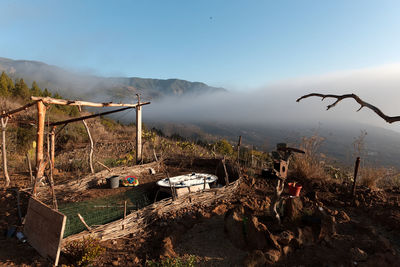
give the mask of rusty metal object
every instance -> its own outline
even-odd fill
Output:
[[[291,155],[294,153],[300,153],[304,154],[305,152],[301,150],[296,148],[289,147],[288,148],[286,143],[278,143],[277,145],[277,149],[271,153],[273,158],[273,168],[268,169],[264,169],[262,173],[265,178],[286,180],[285,179],[287,178],[288,169]]]
[[[288,147],[286,143],[278,143],[276,151],[272,151],[273,161],[273,168],[263,170],[262,173],[264,177],[273,180],[275,183],[275,193],[273,197],[271,202],[270,209],[271,214],[276,222],[280,224],[281,221],[278,209],[281,201],[281,195],[284,189],[285,181],[287,177],[290,158],[293,153],[306,153],[300,149]]]

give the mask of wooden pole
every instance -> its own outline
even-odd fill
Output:
[[[93,156],[94,144],[93,139],[90,132],[89,128],[85,120],[82,120],[82,124],[83,123],[89,138],[90,143],[89,158],[89,165],[91,173],[94,173],[93,162]]]
[[[93,231],[92,230],[90,226],[86,223],[84,219],[81,215],[82,214],[77,213],[77,217],[78,216],[80,220],[89,232]]]
[[[11,117],[11,115],[25,110],[37,103],[37,101],[34,101],[21,107],[7,112],[3,112],[1,115],[1,118],[7,117]]]
[[[125,224],[127,209],[127,200],[125,200],[124,203],[124,215],[123,219],[122,230],[126,229],[125,228]]]
[[[96,161],[98,164],[105,168],[110,172],[113,171],[111,169],[102,163],[98,161]]]
[[[85,120],[83,119],[82,118],[82,122],[88,135],[90,145],[89,150],[89,158],[88,160],[90,171],[93,175],[94,172],[93,163],[93,153],[94,145],[93,140],[91,135],[90,130]],[[78,106],[78,108],[80,112],[82,111],[81,106]]]
[[[53,203],[53,208],[56,210],[58,210],[58,206],[55,194],[54,185],[54,181],[53,176],[54,166],[51,157],[52,144],[50,145],[51,132],[48,136],[47,141],[48,146],[47,155],[48,160],[49,158],[50,168],[50,175],[48,175],[48,179],[51,191]],[[52,131],[53,133],[53,130]]]
[[[56,99],[48,97],[38,97],[32,96],[31,99],[36,101],[40,101],[46,104],[71,105],[69,106],[80,106],[101,107],[135,107],[138,105],[136,104],[130,104],[114,103],[110,102],[106,103],[97,103],[84,101],[72,100]],[[150,102],[145,102],[147,103],[140,103],[140,105],[143,105],[150,104]]]
[[[50,134],[51,140],[50,145],[51,143],[50,154],[50,161],[54,169],[55,159],[55,131],[56,127],[54,126],[53,126],[51,131]]]
[[[237,148],[237,162],[239,166],[240,164],[240,148],[242,141],[242,136],[239,136],[239,138]]]
[[[136,109],[136,162],[137,164],[141,162],[142,160],[142,112],[140,104],[140,97],[138,93],[137,95],[138,99],[138,103]]]
[[[228,173],[226,167],[225,161],[225,157],[223,157],[222,162],[224,170],[225,176],[225,181],[226,185],[224,186],[228,186],[229,184],[229,180]]]
[[[242,136],[239,136],[239,138],[237,148],[237,165],[239,174],[239,178],[241,175],[240,160],[240,149],[242,141]]]
[[[124,108],[118,109],[110,111],[93,114],[91,115],[83,116],[76,118],[50,123],[49,126],[54,126],[63,125],[79,121],[93,118],[110,114],[127,110],[134,108],[132,107],[126,107]],[[143,105],[145,104],[144,102]]]
[[[10,183],[10,180],[8,172],[7,164],[6,145],[6,128],[8,121],[9,118],[7,117],[4,119],[2,116],[1,121],[2,140],[2,157],[3,169],[5,180],[5,187],[8,187]]]
[[[356,180],[357,176],[360,163],[360,157],[357,157],[355,164],[354,175],[354,179],[352,189],[352,194],[353,198],[355,197],[356,189]]]
[[[31,163],[29,155],[29,153],[26,153],[26,157],[28,165],[29,172],[31,180],[31,185],[33,188],[34,180],[32,169]]]
[[[44,140],[45,117],[46,112],[46,108],[43,102],[38,100],[37,105],[37,113],[38,119],[37,134],[36,155],[36,163],[37,175],[35,175],[39,178],[42,177],[44,172],[44,168],[40,168],[40,164],[44,162],[43,150]]]

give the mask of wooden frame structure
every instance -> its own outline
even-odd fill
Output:
[[[142,114],[141,107],[150,104],[150,102],[141,102],[139,95],[137,95],[138,99],[137,103],[133,104],[113,103],[112,102],[102,103],[74,100],[57,99],[49,97],[40,97],[32,96],[30,99],[34,101],[19,108],[0,114],[1,119],[12,117],[12,115],[25,110],[34,105],[37,107],[37,127],[36,150],[36,177],[39,178],[43,176],[45,167],[43,147],[44,147],[44,138],[46,106],[51,104],[60,105],[76,106],[80,107],[84,106],[91,107],[123,107],[123,108],[106,112],[84,116],[63,121],[50,123],[49,126],[53,126],[50,133],[51,137],[51,150],[50,155],[52,163],[54,167],[54,152],[55,132],[55,128],[57,125],[61,125],[96,117],[121,111],[133,108],[136,108],[136,162],[139,163],[142,159]]]
[[[110,102],[106,103],[98,103],[85,101],[71,100],[58,99],[47,97],[38,97],[32,96],[31,99],[37,102],[37,107],[38,120],[37,135],[36,158],[37,177],[43,176],[44,168],[39,168],[43,163],[44,158],[43,154],[44,138],[44,132],[45,120],[46,108],[45,104],[52,104],[61,105],[76,106],[80,107],[84,106],[93,107],[121,107],[136,108],[136,158],[137,162],[140,162],[142,158],[142,150],[141,148],[142,144],[141,139],[142,135],[141,130],[142,117],[141,106],[146,105],[151,103],[149,102],[140,102],[140,99],[138,95],[138,102],[135,104],[130,104],[114,103]],[[52,123],[52,126],[69,123],[75,121],[83,120],[86,118],[84,117],[74,119],[55,123]],[[96,116],[100,116],[100,114],[95,114]],[[95,117],[92,114],[91,117]]]

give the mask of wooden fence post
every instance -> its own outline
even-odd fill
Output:
[[[352,194],[353,198],[355,198],[356,190],[356,180],[357,176],[360,163],[360,157],[357,157],[355,164],[354,175],[354,179],[352,189]]]
[[[1,121],[2,140],[2,155],[3,169],[5,180],[5,187],[8,187],[10,183],[10,180],[8,172],[7,164],[6,145],[6,128],[8,121],[9,117],[6,117],[5,120],[2,116]]]
[[[43,102],[38,100],[37,105],[37,112],[38,120],[37,133],[36,154],[36,165],[37,173],[36,177],[40,178],[41,177],[42,177],[44,172],[44,168],[40,168],[40,164],[44,163],[43,149],[44,143],[44,136],[45,120],[46,108]]]
[[[138,100],[138,106],[136,106],[136,162],[137,164],[141,162],[142,160],[142,112],[140,104],[140,98],[139,94],[137,94]]]

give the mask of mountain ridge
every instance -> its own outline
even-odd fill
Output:
[[[167,96],[181,96],[191,94],[201,94],[219,92],[228,92],[223,88],[210,86],[202,82],[192,82],[185,80],[175,78],[165,79],[143,78],[137,77],[106,77],[72,72],[54,65],[50,65],[40,61],[24,60],[16,60],[0,57],[0,72],[4,71],[13,78],[23,78],[29,85],[35,80],[39,86],[61,94],[66,97],[78,98],[93,99],[93,90],[96,90],[96,100],[121,101],[131,100],[138,92],[144,99],[155,99]]]

